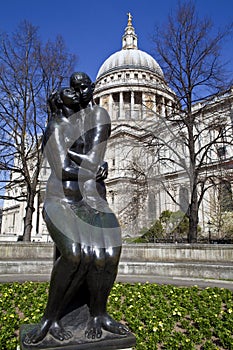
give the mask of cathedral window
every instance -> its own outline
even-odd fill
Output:
[[[135,92],[134,95],[135,104],[142,105],[142,93],[140,92]]]
[[[131,97],[130,92],[126,91],[128,92],[124,92],[123,94],[124,102],[129,104],[130,102],[130,95]]]
[[[222,159],[225,158],[227,153],[226,146],[224,145],[225,146],[218,147],[217,150],[218,157]]]
[[[115,103],[119,103],[119,93],[113,93],[112,96],[113,100]]]

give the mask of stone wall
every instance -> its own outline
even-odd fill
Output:
[[[4,242],[6,243],[1,242],[0,245],[0,260],[14,260],[18,259],[23,260],[23,259],[28,260],[52,259],[53,257],[54,247],[53,243],[35,243],[13,242]]]
[[[128,245],[124,245],[123,248],[122,258],[128,261],[142,261],[146,262],[157,261],[183,262],[187,261],[192,262],[226,262],[224,263],[233,262],[233,245],[195,244],[130,244]]]
[[[227,262],[233,262],[233,245],[195,244],[123,244],[121,260],[128,261],[139,261],[143,262],[162,261],[179,262],[186,261]],[[13,242],[2,242],[0,245],[0,260],[31,259],[53,259],[54,247],[53,243],[43,243],[39,242],[35,243]]]
[[[191,245],[187,244],[130,244],[128,245],[123,245],[121,260],[119,266],[118,275],[125,276],[153,276],[195,278],[228,279],[233,281],[233,245],[203,245],[195,244]],[[35,274],[49,276],[53,265],[54,244],[50,243],[26,243],[22,242],[12,243],[0,243],[0,275],[25,275],[29,277]]]

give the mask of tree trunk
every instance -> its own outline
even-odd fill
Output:
[[[195,243],[197,242],[198,224],[198,202],[197,187],[195,184],[193,188],[191,202],[189,208],[189,226],[188,239],[188,243]]]
[[[34,205],[34,200],[36,193],[35,191],[29,190],[28,192],[27,205],[25,209],[26,213],[25,212],[24,223],[24,228],[23,237],[23,241],[30,242],[31,238],[32,224],[32,220],[33,214],[35,210]]]

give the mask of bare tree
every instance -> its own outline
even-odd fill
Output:
[[[24,21],[17,27],[16,31],[9,35],[5,33],[1,33],[0,52],[0,132],[1,136],[0,147],[1,193],[0,197],[5,200],[12,199],[19,201],[26,201],[26,208],[24,220],[24,226],[23,239],[26,241],[30,240],[32,225],[32,218],[34,210],[34,201],[37,189],[41,160],[41,139],[47,116],[47,110],[46,103],[48,95],[56,88],[60,85],[63,80],[69,76],[73,69],[76,58],[67,52],[63,39],[59,37],[53,42],[42,43],[38,36],[38,29],[28,22]],[[21,187],[26,188],[26,191],[22,191]]]
[[[157,137],[160,150],[166,147],[171,154],[160,157],[160,162],[177,164],[187,172],[189,180],[190,196],[187,214],[189,219],[189,227],[188,242],[197,242],[198,214],[198,209],[205,193],[211,181],[209,173],[204,174],[205,167],[214,145],[222,143],[223,134],[228,132],[231,126],[227,125],[221,120],[213,119],[208,121],[204,116],[210,105],[211,94],[217,94],[228,88],[231,83],[225,84],[228,80],[224,69],[225,65],[221,60],[221,45],[232,30],[233,24],[221,31],[214,32],[212,22],[208,19],[200,19],[192,2],[179,3],[176,13],[169,15],[167,24],[157,31],[154,37],[156,52],[168,83],[175,92],[182,110],[179,114],[172,112],[161,122],[170,134],[170,141],[166,141],[162,138]],[[186,150],[186,160],[179,153],[179,148],[173,148],[178,136]],[[202,101],[204,97],[206,102],[201,103],[194,108],[195,103]],[[209,132],[213,133],[213,138],[205,137]],[[232,139],[227,138],[226,143],[231,143]],[[209,101],[205,99],[209,95]]]

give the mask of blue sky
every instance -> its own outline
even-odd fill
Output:
[[[0,30],[10,32],[14,30],[21,20],[29,20],[33,25],[38,26],[40,35],[43,40],[54,39],[57,34],[61,34],[65,41],[70,52],[77,54],[78,58],[77,70],[81,70],[87,72],[91,77],[94,80],[101,65],[108,56],[114,52],[121,49],[121,38],[127,23],[127,13],[130,12],[133,16],[133,24],[139,40],[139,48],[152,54],[156,60],[156,54],[153,49],[153,43],[151,39],[155,26],[164,23],[169,12],[176,7],[178,1],[174,0],[85,0],[71,0],[67,1],[55,0],[8,0],[1,2],[0,23]],[[196,7],[200,16],[209,15],[217,28],[223,26],[233,20],[233,0],[195,0]],[[230,67],[233,72],[233,38],[225,44],[224,51],[224,58],[231,61]]]

